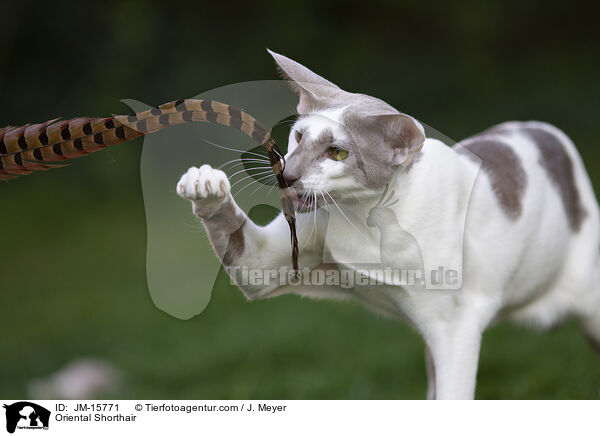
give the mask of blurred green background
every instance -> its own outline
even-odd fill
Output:
[[[552,122],[564,129],[580,148],[596,189],[600,189],[597,124],[600,98],[598,16],[578,1],[429,3],[421,1],[269,2],[159,2],[125,1],[57,2],[5,1],[0,5],[0,96],[0,125],[13,125],[86,115],[103,116],[128,110],[118,100],[128,97],[154,105],[234,82],[278,78],[267,47],[298,60],[348,90],[376,95],[456,140],[504,120],[537,119]],[[0,184],[2,244],[0,259],[0,398],[25,397],[25,381],[49,374],[77,356],[99,356],[122,368],[127,380],[116,396],[126,398],[227,398],[344,399],[423,398],[426,389],[421,340],[405,326],[377,317],[354,305],[288,297],[249,303],[222,278],[206,311],[190,321],[179,321],[154,308],[145,285],[145,221],[138,167],[142,143],[138,141],[84,158],[69,167]],[[599,398],[600,364],[572,322],[554,332],[541,334],[505,324],[491,329],[483,340],[477,398]]]

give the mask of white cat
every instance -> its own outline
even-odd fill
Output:
[[[291,266],[288,224],[282,214],[264,228],[253,223],[233,200],[226,174],[207,165],[189,169],[177,186],[178,195],[192,202],[194,214],[201,218],[215,251],[250,300],[292,293],[321,298],[352,299],[378,312],[408,321],[425,338],[429,399],[473,399],[481,337],[487,327],[507,317],[546,328],[574,315],[592,342],[600,344],[600,233],[597,201],[580,157],[568,136],[553,126],[539,122],[509,122],[492,128],[452,147],[426,136],[420,123],[372,96],[348,93],[289,58],[270,52],[281,69],[299,93],[298,119],[291,130],[284,174],[297,192],[298,224],[300,243],[300,268],[309,269],[366,270],[365,264],[423,270],[426,283],[410,286],[390,277],[345,286],[322,283],[296,286],[275,281],[259,284],[243,281],[240,270],[275,270]],[[447,285],[435,287],[429,275],[439,267],[454,273]]]

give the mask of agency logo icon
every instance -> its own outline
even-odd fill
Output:
[[[8,405],[2,405],[6,410],[6,430],[10,433],[14,433],[16,429],[48,429],[51,412],[45,408],[34,403],[25,401],[21,401]]]

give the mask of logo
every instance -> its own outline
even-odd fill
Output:
[[[2,406],[6,409],[6,428],[9,433],[14,433],[16,429],[48,429],[51,412],[43,407],[31,402],[22,401],[7,405]]]

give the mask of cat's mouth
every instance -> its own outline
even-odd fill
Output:
[[[306,192],[304,193],[298,193],[294,198],[294,203],[295,207],[298,212],[309,212],[321,206],[319,199],[314,193],[310,192]]]

